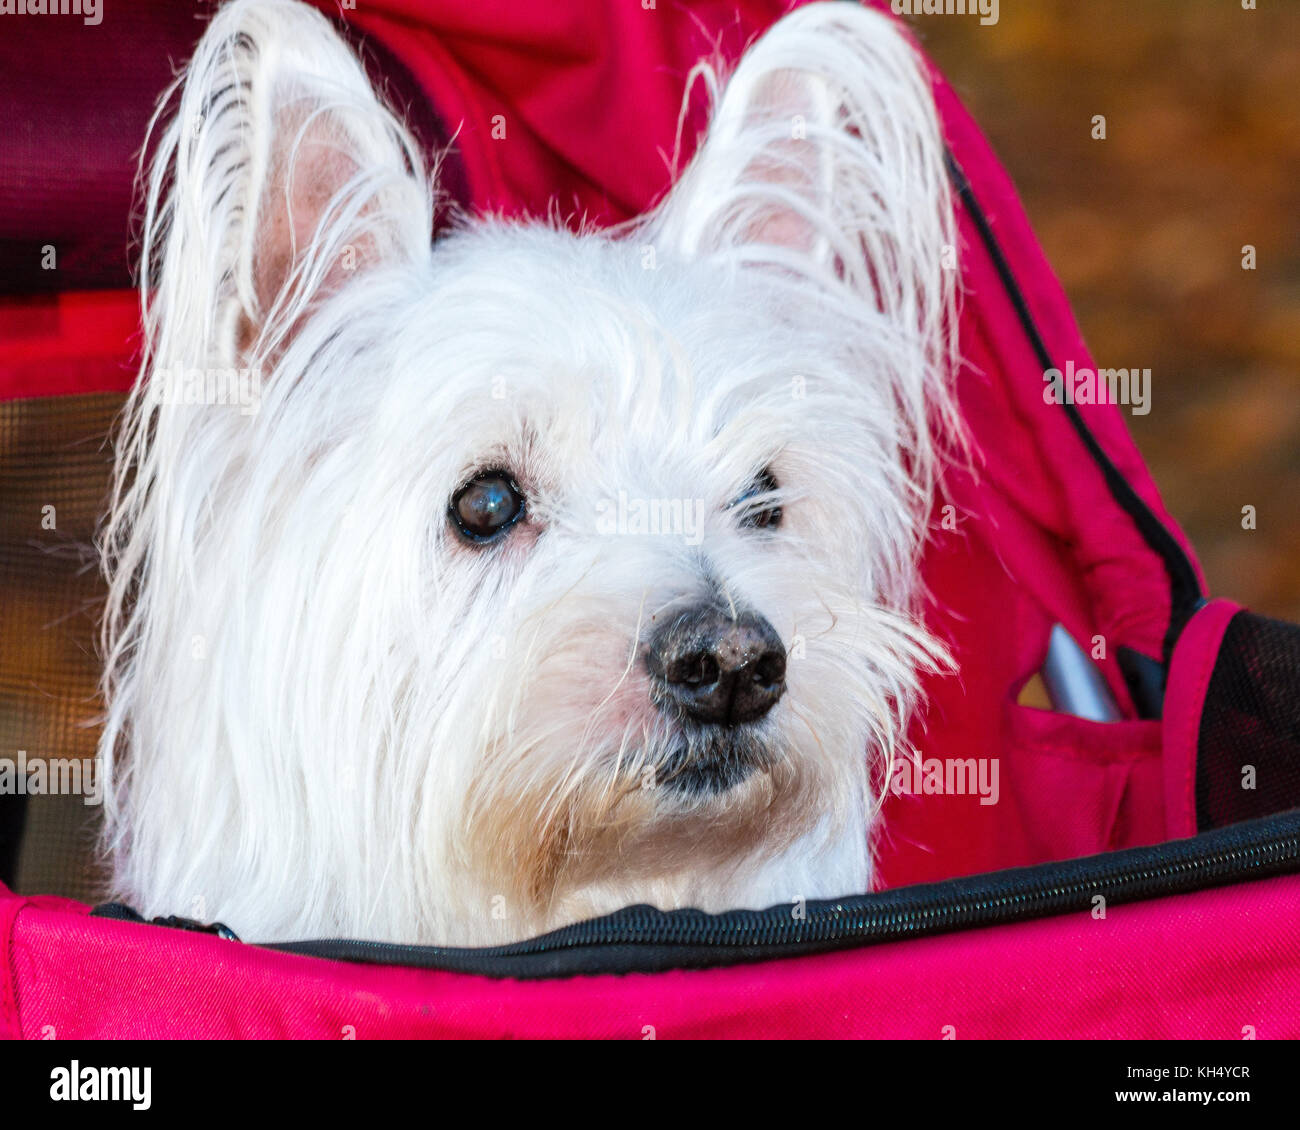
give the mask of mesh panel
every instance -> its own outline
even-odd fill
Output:
[[[11,782],[22,751],[29,770],[28,785],[45,789],[41,794],[0,796],[0,876],[24,893],[56,893],[92,902],[99,893],[92,848],[101,810],[93,804],[94,754],[98,731],[97,663],[95,639],[103,589],[91,543],[106,500],[111,462],[106,439],[124,397],[110,394],[16,401],[0,404],[0,760],[10,763]],[[16,831],[25,823],[20,845]]]
[[[1202,830],[1300,807],[1300,626],[1241,612],[1233,618],[1226,632],[1208,690],[1199,733],[1196,796],[1198,825]]]

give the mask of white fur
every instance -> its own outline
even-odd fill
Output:
[[[477,220],[430,247],[432,193],[415,148],[322,16],[285,0],[238,0],[217,14],[186,74],[150,180],[143,284],[148,352],[121,434],[116,495],[103,543],[111,596],[105,623],[107,722],[100,750],[112,774],[108,840],[116,893],[147,915],[178,913],[223,921],[250,940],[332,935],[471,945],[518,937],[637,901],[717,910],[864,891],[870,882],[868,764],[899,749],[922,669],[942,654],[917,621],[917,566],[943,436],[950,435],[955,281],[940,259],[955,238],[934,106],[914,51],[887,18],[846,4],[811,5],[782,20],[751,49],[726,87],[698,156],[657,211],[615,234]],[[786,693],[758,729],[781,772],[757,775],[721,795],[685,798],[653,783],[674,734],[650,704],[641,653],[650,626],[711,588],[767,617],[790,650]],[[467,546],[448,524],[448,499],[477,469],[509,466],[530,500],[527,520],[491,547]],[[178,367],[262,369],[261,409],[157,402],[157,372]],[[702,538],[601,533],[596,504],[628,498],[703,500]],[[767,466],[778,479],[785,522],[772,533],[742,528],[729,504]],[[289,231],[288,275],[261,269]],[[533,860],[531,844],[563,848]]]

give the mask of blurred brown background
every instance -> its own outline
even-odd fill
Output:
[[[985,27],[972,15],[917,15],[910,22],[991,140],[1019,188],[1028,214],[1074,305],[1076,315],[1098,364],[1152,369],[1151,412],[1126,418],[1171,510],[1194,542],[1213,593],[1232,597],[1266,614],[1300,621],[1300,1],[1259,0],[1259,11],[1242,10],[1240,0],[1001,0],[998,23]],[[1242,506],[1256,506],[1258,529],[1242,530]],[[1242,246],[1257,248],[1257,270],[1242,270]],[[1106,116],[1107,140],[1092,140],[1092,117]]]

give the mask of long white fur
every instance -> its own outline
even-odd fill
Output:
[[[184,77],[150,177],[143,277],[147,354],[120,433],[116,495],[103,542],[111,595],[105,621],[107,721],[100,751],[111,774],[107,840],[115,893],[143,911],[220,919],[251,940],[328,935],[471,944],[514,938],[637,901],[717,910],[864,891],[870,883],[871,762],[900,748],[922,670],[942,655],[918,621],[917,562],[944,436],[953,435],[954,281],[942,260],[955,241],[935,109],[915,52],[886,17],[844,4],[809,5],[776,24],[747,54],[726,88],[698,155],[661,206],[630,230],[601,234],[480,220],[429,247],[433,190],[414,145],[322,16],[287,0],[238,0],[217,13]],[[778,768],[716,797],[684,798],[650,784],[674,737],[651,707],[639,649],[661,617],[713,591],[767,616],[791,650],[785,694],[760,729]],[[478,469],[509,466],[530,499],[528,520],[489,550],[462,545],[447,523],[448,498]],[[594,501],[629,497],[703,500],[703,540],[599,533]],[[262,369],[260,411],[159,401],[158,372],[179,367]],[[785,522],[771,535],[741,528],[728,504],[768,465],[778,478]],[[292,268],[274,294],[261,292],[258,265],[278,208],[296,207]],[[329,183],[314,213],[274,172],[297,169]],[[355,273],[337,269],[349,249],[362,255]]]

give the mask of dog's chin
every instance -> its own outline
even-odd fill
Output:
[[[708,731],[673,721],[641,749],[622,748],[621,768],[594,757],[580,776],[538,776],[527,791],[510,775],[485,774],[459,826],[463,830],[457,849],[473,871],[471,906],[481,904],[482,892],[503,895],[517,915],[510,927],[518,937],[639,902],[663,906],[753,904],[746,878],[811,832],[837,800],[818,758],[791,746],[771,723]]]
[[[718,731],[684,735],[663,761],[658,777],[659,784],[670,796],[685,801],[699,801],[729,793],[757,774],[767,771],[774,760],[766,745],[750,726]]]

